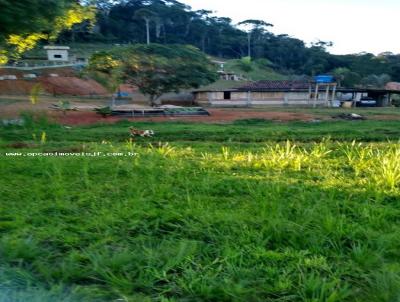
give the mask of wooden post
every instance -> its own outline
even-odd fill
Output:
[[[335,102],[336,94],[337,84],[334,84],[332,94],[331,101],[331,105],[332,107],[334,100]]]
[[[312,97],[312,86],[310,83],[309,87],[308,96],[308,103],[309,105]]]
[[[319,89],[319,85],[317,82],[316,86],[314,98],[314,102],[313,106],[315,109],[317,105],[318,95]]]
[[[284,106],[288,106],[289,104],[288,96],[286,93],[284,96]]]
[[[358,102],[362,99],[363,93],[358,93],[360,92],[356,93],[355,98],[354,98],[352,103],[352,107],[356,107],[357,102]]]
[[[325,104],[328,108],[329,106],[329,96],[330,86],[328,83],[327,85],[325,97]]]
[[[112,111],[115,107],[115,104],[116,102],[114,93],[112,93],[112,98],[111,107]]]
[[[248,91],[247,94],[247,107],[250,107],[251,105],[251,91]]]

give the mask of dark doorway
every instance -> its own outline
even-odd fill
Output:
[[[231,98],[231,92],[224,92],[224,100],[230,100]]]

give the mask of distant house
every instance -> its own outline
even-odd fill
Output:
[[[244,79],[241,75],[237,75],[236,73],[232,72],[218,71],[219,76],[221,80],[232,81],[240,81]]]
[[[244,80],[243,76],[241,75],[236,74],[235,72],[227,71],[225,70],[225,66],[226,62],[225,61],[211,60],[216,66],[219,70],[218,71],[219,77],[221,80],[230,81],[239,81]]]
[[[390,82],[386,84],[385,88],[389,90],[393,90],[400,91],[400,83],[398,82]]]
[[[229,89],[200,89],[193,92],[196,103],[202,106],[213,106],[240,107],[263,106],[324,106],[328,107],[333,106],[337,106],[344,101],[355,103],[359,102],[364,98],[370,97],[375,99],[377,106],[386,106],[390,104],[391,100],[391,95],[398,92],[392,90],[380,89],[356,89],[338,88],[336,82],[323,83],[319,83],[315,81],[292,81],[284,80],[282,81],[265,81],[251,82],[235,88]]]
[[[47,52],[47,56],[49,61],[58,61],[65,62],[69,61],[69,51],[70,47],[66,46],[45,46],[44,48]]]
[[[237,88],[222,90],[198,90],[194,92],[195,100],[199,105],[212,106],[242,106],[273,105],[277,106],[282,105],[321,105],[333,100],[335,92],[336,85],[328,84],[320,84],[316,92],[317,85],[309,82],[299,81],[285,81],[261,81],[249,83]]]

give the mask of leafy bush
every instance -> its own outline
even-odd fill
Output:
[[[101,108],[95,108],[94,111],[98,114],[99,114],[104,118],[105,118],[111,115],[112,113],[112,111],[110,107],[103,107]]]
[[[253,70],[252,61],[250,57],[243,57],[242,59],[238,61],[238,66],[241,70],[245,72],[249,72]]]
[[[400,96],[396,95],[394,97],[393,95],[392,104],[392,105],[396,107],[400,107]]]
[[[258,59],[253,62],[258,66],[262,68],[270,68],[274,67],[274,65],[270,60],[263,58],[262,59]]]

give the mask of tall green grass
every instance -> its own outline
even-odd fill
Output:
[[[396,301],[400,299],[400,268],[398,251],[400,247],[400,163],[399,122],[376,122],[293,123],[283,124],[254,120],[242,121],[226,125],[211,125],[176,123],[163,124],[135,123],[135,127],[155,129],[156,137],[150,140],[129,138],[128,127],[131,123],[124,121],[114,125],[98,125],[68,128],[50,123],[45,116],[36,117],[26,113],[24,126],[0,127],[0,184],[1,192],[0,225],[0,301],[315,301]],[[6,157],[5,152],[83,152],[130,152],[136,156],[92,157]]]
[[[133,141],[123,137],[121,126],[82,128],[68,130],[56,125],[42,125],[33,129],[3,128],[6,143],[13,139],[12,132],[46,131],[47,139],[19,151],[23,152],[64,149],[69,145],[79,146],[89,152],[132,152],[138,155],[123,157],[0,157],[2,202],[0,213],[0,301],[322,301],[396,301],[400,299],[399,228],[400,210],[400,143],[388,142],[373,143],[339,142],[332,139],[304,143],[300,141],[266,142],[242,145],[234,141],[189,144],[182,142]],[[172,136],[185,127],[199,131],[209,131],[208,126],[178,124],[164,131]],[[102,132],[103,138],[84,143],[75,141],[77,131],[97,136]],[[229,125],[224,130],[246,133],[245,126]],[[62,131],[63,137],[58,143],[55,134]],[[222,141],[223,132],[215,134]],[[3,146],[2,151],[16,150]],[[154,125],[163,133],[162,125]],[[35,143],[26,135],[27,142]]]

